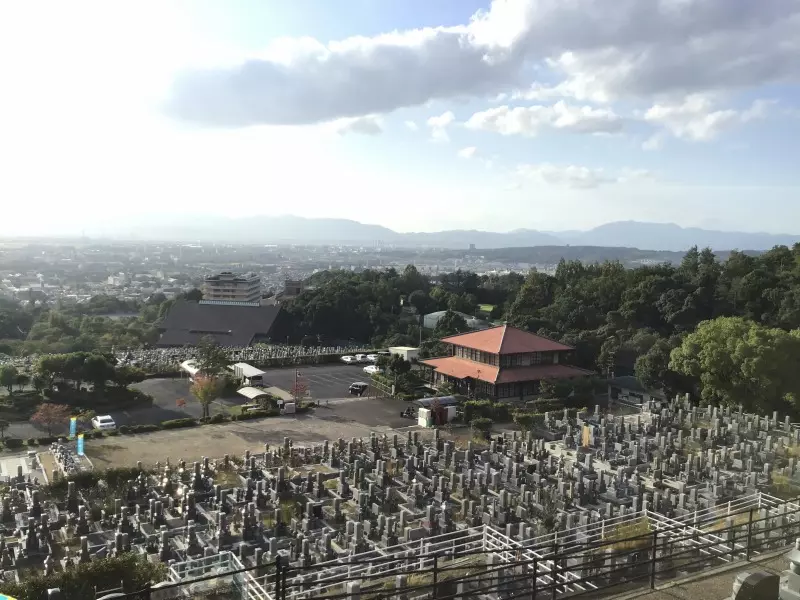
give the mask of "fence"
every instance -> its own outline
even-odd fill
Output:
[[[489,526],[466,529],[306,566],[289,565],[281,554],[267,564],[246,568],[234,554],[227,552],[170,566],[170,581],[139,592],[116,597],[156,600],[195,598],[238,598],[250,600],[386,600],[390,598],[452,600],[492,597],[503,600],[578,597],[592,598],[656,585],[659,580],[679,578],[721,564],[750,560],[757,555],[789,546],[800,534],[800,504],[795,500],[785,501],[760,493],[674,519],[649,511],[523,540],[513,539]],[[646,523],[646,531],[628,537],[617,534],[636,524]]]

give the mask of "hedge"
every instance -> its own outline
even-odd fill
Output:
[[[165,579],[167,571],[164,563],[151,563],[143,556],[138,556],[132,553],[127,553],[120,556],[102,558],[78,565],[71,569],[55,572],[50,575],[38,574],[19,583],[0,583],[0,593],[6,594],[21,600],[39,600],[47,596],[47,590],[58,587],[65,598],[77,598],[94,597],[94,590],[118,588],[122,582],[124,592],[134,592],[142,589],[152,581],[157,582]]]
[[[160,425],[162,429],[173,429],[193,427],[198,426],[199,422],[193,418],[181,418],[170,420],[162,421]]]
[[[12,449],[17,449],[23,447],[23,440],[19,438],[7,437],[9,438],[5,438],[4,443],[5,447]]]

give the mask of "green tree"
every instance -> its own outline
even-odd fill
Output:
[[[226,352],[210,337],[204,337],[200,342],[197,349],[197,365],[199,370],[206,375],[210,377],[215,378],[224,373],[230,361]]]
[[[4,365],[0,367],[0,384],[7,389],[9,394],[13,394],[13,387],[16,383],[17,377],[19,373],[17,369],[12,365]]]
[[[126,387],[144,380],[145,378],[145,374],[143,370],[129,365],[123,365],[115,368],[112,378],[113,383],[119,387]]]
[[[4,437],[5,433],[10,425],[10,423],[6,420],[0,420],[0,441],[4,441]]]
[[[800,356],[800,332],[766,327],[739,317],[725,317],[701,323],[695,332],[687,335],[682,344],[671,352],[670,368],[684,375],[698,379],[702,398],[713,403],[743,405],[746,409],[767,412],[796,408],[800,386],[800,371],[797,367],[797,361]]]
[[[451,310],[447,310],[445,314],[441,317],[437,323],[433,333],[434,337],[439,338],[445,337],[456,334],[466,332],[468,328],[466,321],[460,314]]]
[[[114,368],[104,356],[96,354],[91,354],[85,358],[82,370],[82,378],[93,383],[95,390],[102,391],[105,387],[106,382],[114,378]]]
[[[31,382],[31,378],[28,374],[24,373],[18,373],[15,379],[15,382],[17,386],[19,391],[21,391]]]

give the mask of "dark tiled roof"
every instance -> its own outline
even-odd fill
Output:
[[[256,336],[267,337],[272,328],[281,309],[277,306],[247,306],[200,304],[196,302],[178,301],[170,310],[160,327],[163,332],[157,344],[162,347],[196,345],[203,337],[212,337],[217,344],[225,346],[249,346]]]

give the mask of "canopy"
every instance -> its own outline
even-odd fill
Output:
[[[454,396],[445,396],[441,397],[435,397],[423,398],[415,401],[416,404],[425,408],[428,408],[434,401],[438,401],[440,406],[453,406],[459,403],[458,399]]]
[[[238,390],[237,393],[251,400],[255,400],[259,398],[268,396],[269,394],[266,390],[247,386],[249,387],[244,387]]]

